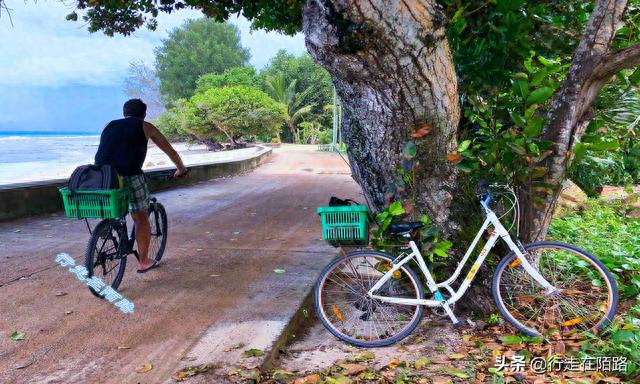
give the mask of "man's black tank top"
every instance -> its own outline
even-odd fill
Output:
[[[142,167],[146,156],[148,140],[144,132],[143,125],[143,120],[138,118],[128,117],[127,118],[111,121],[104,129],[101,135],[100,144],[97,152],[95,156],[95,165],[110,165],[116,168],[119,174],[125,176],[130,176],[142,174]]]

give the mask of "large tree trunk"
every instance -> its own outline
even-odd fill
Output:
[[[534,192],[528,191],[520,198],[523,205],[523,238],[531,241],[545,239],[554,209],[573,156],[572,150],[584,133],[587,126],[593,115],[591,106],[601,88],[617,73],[624,68],[630,68],[640,64],[640,45],[637,44],[629,48],[610,53],[611,46],[616,32],[622,25],[622,18],[627,6],[627,0],[598,0],[587,24],[580,43],[573,56],[571,66],[560,90],[555,96],[548,114],[548,122],[543,132],[543,137],[555,143],[554,151],[548,162],[549,173],[546,182],[554,187],[543,198],[543,203],[536,205],[531,197]]]
[[[418,144],[418,153],[416,159],[416,208],[427,215],[450,233],[457,226],[451,219],[451,206],[456,184],[456,171],[446,156],[456,148],[456,135],[460,115],[454,66],[446,37],[446,20],[441,8],[432,0],[407,1],[403,0],[309,0],[304,8],[303,23],[307,49],[313,58],[329,71],[343,104],[342,126],[354,177],[375,209],[379,209],[386,205],[385,195],[397,179],[396,169],[400,166],[402,158],[402,145],[409,139],[412,128],[426,123],[433,128]]]

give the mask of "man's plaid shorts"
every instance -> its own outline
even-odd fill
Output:
[[[129,176],[121,176],[123,183],[123,187],[128,188],[130,192],[129,199],[129,212],[146,211],[149,206],[149,191],[144,174]]]

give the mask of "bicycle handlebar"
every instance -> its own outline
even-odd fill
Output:
[[[167,171],[161,172],[157,174],[162,181],[169,181],[176,178],[174,175],[175,175],[175,170],[170,170],[172,171]],[[190,169],[187,168],[186,173],[180,178],[185,177],[190,173]]]

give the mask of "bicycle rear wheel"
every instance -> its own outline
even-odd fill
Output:
[[[557,331],[568,334],[582,331],[595,332],[600,330],[614,317],[618,301],[618,290],[615,281],[610,273],[598,259],[577,247],[559,242],[540,242],[526,245],[527,259],[550,284],[559,289],[550,295],[529,275],[513,252],[501,260],[495,272],[492,290],[497,307],[506,320],[519,330],[530,336],[544,336]]]
[[[151,237],[149,245],[149,257],[157,261],[160,261],[163,255],[167,241],[167,233],[168,227],[166,209],[158,202],[153,202],[148,209],[148,216],[151,229]]]
[[[122,224],[117,220],[113,220],[107,219],[102,221],[94,228],[85,253],[85,266],[88,272],[88,278],[95,276],[100,278],[106,285],[110,285],[116,291],[122,280],[126,267],[127,254],[126,249],[128,241],[126,230]],[[97,297],[102,297],[94,288],[89,287],[90,291]]]
[[[333,335],[346,342],[359,347],[378,347],[393,344],[410,334],[420,321],[424,306],[393,304],[369,298],[367,292],[391,267],[392,257],[384,253],[372,251],[356,251],[339,258],[328,265],[322,273],[315,287],[315,308],[323,324]],[[404,265],[377,291],[377,295],[399,298],[423,299],[423,290],[419,279],[411,269]]]

